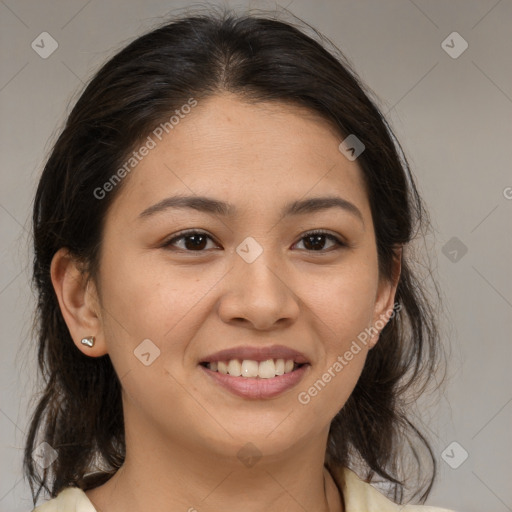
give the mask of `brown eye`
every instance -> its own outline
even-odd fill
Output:
[[[203,232],[197,231],[190,231],[184,232],[164,243],[162,247],[171,248],[176,245],[176,242],[183,241],[182,247],[177,247],[178,250],[182,250],[192,252],[203,252],[207,245],[208,239],[213,240],[210,236]]]
[[[172,249],[181,250],[185,252],[205,252],[209,240],[213,241],[213,238],[205,232],[192,230],[178,234],[163,244],[162,247]],[[339,238],[325,231],[315,231],[305,234],[301,239],[304,245],[305,250],[309,252],[327,252],[336,248],[346,247],[346,244],[342,242]],[[332,245],[326,249],[325,246],[328,241],[331,241]],[[178,242],[180,242],[181,246],[177,246]]]
[[[315,252],[319,252],[321,251],[326,252],[325,249],[326,240],[331,240],[335,245],[330,247],[344,247],[345,245],[340,239],[333,235],[324,231],[314,231],[309,233],[302,237],[301,241],[304,241],[304,246],[307,251]]]

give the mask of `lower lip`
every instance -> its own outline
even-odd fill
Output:
[[[305,364],[292,372],[268,379],[258,378],[237,377],[212,371],[200,364],[200,368],[212,379],[218,384],[237,396],[252,399],[266,399],[275,397],[297,385],[301,381],[308,370],[310,364]]]

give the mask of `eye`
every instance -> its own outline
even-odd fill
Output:
[[[213,238],[205,232],[194,230],[189,230],[179,233],[167,241],[161,246],[164,248],[172,248],[173,246],[180,250],[187,252],[204,252],[207,247],[209,240],[213,242]],[[299,243],[303,242],[305,249],[309,252],[327,252],[324,247],[327,239],[333,243],[331,249],[338,247],[346,247],[346,244],[337,237],[323,230],[315,230],[305,234],[301,239]],[[180,241],[181,246],[177,245]]]
[[[328,239],[334,242],[334,246],[330,247],[346,247],[346,244],[337,237],[325,231],[321,230],[315,230],[305,234],[301,239],[301,241],[307,241],[304,244],[306,248],[309,252],[328,252],[322,249],[325,244],[325,240]]]
[[[161,246],[165,248],[173,246],[178,242],[183,240],[183,245],[177,248],[184,251],[193,252],[203,252],[207,244],[207,239],[214,240],[209,235],[204,232],[195,230],[190,230],[188,231],[182,232],[175,236],[171,239],[166,242]]]

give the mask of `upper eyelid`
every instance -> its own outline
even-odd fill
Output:
[[[165,241],[164,243],[168,244],[169,243],[179,239],[183,237],[188,236],[195,234],[199,234],[207,236],[216,242],[215,237],[214,237],[209,233],[205,231],[203,231],[199,229],[187,229],[174,235],[170,238]]]

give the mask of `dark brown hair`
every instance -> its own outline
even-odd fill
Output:
[[[82,263],[87,277],[96,281],[103,225],[110,204],[123,188],[122,182],[101,200],[94,199],[94,190],[103,186],[147,135],[192,97],[199,101],[222,91],[231,91],[247,102],[284,102],[306,107],[336,127],[341,139],[353,133],[366,147],[357,160],[363,172],[374,224],[380,275],[389,279],[397,247],[404,246],[401,273],[395,298],[400,310],[383,329],[378,343],[369,353],[362,373],[351,396],[331,423],[326,456],[326,464],[359,467],[369,481],[377,475],[390,484],[389,495],[402,503],[407,460],[413,460],[413,474],[421,475],[423,452],[430,463],[426,483],[416,484],[415,493],[424,502],[433,484],[436,463],[428,442],[411,420],[409,401],[423,392],[440,359],[439,339],[434,310],[425,288],[414,271],[408,248],[418,231],[427,227],[428,219],[403,152],[371,96],[339,50],[311,27],[300,29],[291,22],[283,22],[268,16],[239,14],[211,8],[208,12],[183,15],[134,40],[99,69],[76,102],[42,172],[36,193],[33,212],[34,259],[33,280],[38,296],[35,324],[38,341],[38,361],[45,384],[32,417],[25,447],[24,466],[35,503],[43,487],[53,498],[66,486],[77,486],[86,491],[107,481],[122,466],[125,455],[124,427],[120,383],[108,355],[97,358],[86,357],[75,347],[59,307],[49,271],[53,255],[64,246]],[[33,449],[44,440],[59,453],[57,459],[41,473],[32,457]],[[98,462],[103,470],[91,475]]]

